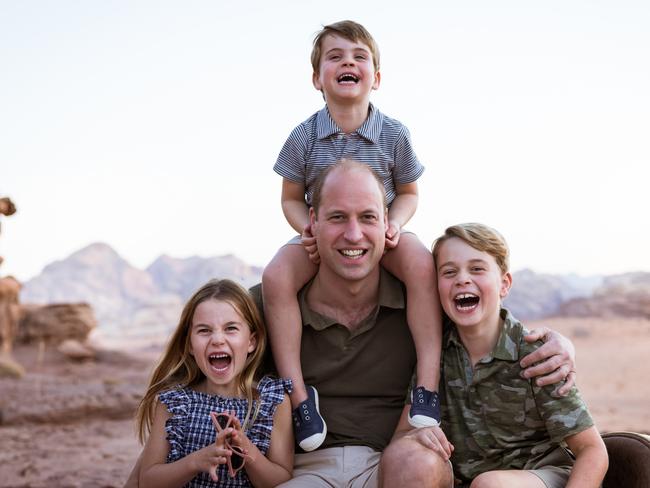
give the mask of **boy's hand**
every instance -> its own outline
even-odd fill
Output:
[[[315,264],[320,264],[320,258],[316,241],[315,237],[312,234],[311,228],[311,224],[305,225],[305,227],[301,236],[301,241],[303,246],[307,252],[311,261]]]
[[[444,433],[440,427],[425,427],[409,431],[404,437],[412,439],[418,442],[425,447],[438,453],[444,460],[449,460],[454,449],[453,445],[448,441]]]
[[[385,245],[386,249],[392,249],[397,247],[399,240],[401,232],[401,226],[394,222],[389,221],[388,226],[386,230],[386,238]]]
[[[541,339],[545,342],[540,348],[524,357],[520,362],[521,367],[525,368],[522,374],[525,378],[538,377],[535,381],[538,386],[544,386],[564,382],[562,386],[555,391],[558,396],[566,396],[574,385],[576,377],[575,350],[573,343],[561,334],[545,327],[532,330],[524,339],[528,342],[534,342]]]

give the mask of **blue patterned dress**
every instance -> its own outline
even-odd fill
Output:
[[[159,399],[167,408],[171,415],[165,426],[170,449],[166,462],[171,463],[215,442],[216,432],[210,417],[210,412],[235,411],[238,419],[243,423],[248,407],[248,399],[222,397],[199,392],[180,385],[159,394]],[[285,392],[291,391],[291,381],[287,379],[278,379],[263,377],[258,384],[259,399],[254,401],[253,411],[259,401],[259,410],[255,422],[246,429],[245,434],[266,457],[270,444],[274,413],[277,407],[283,400]],[[219,482],[215,484],[207,473],[200,473],[185,486],[195,488],[231,487],[235,488],[252,486],[244,469],[240,470],[233,479],[229,476],[226,465],[220,465],[217,471]]]

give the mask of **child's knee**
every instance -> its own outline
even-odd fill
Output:
[[[470,488],[500,488],[501,484],[496,473],[490,472],[485,472],[476,477],[470,484]]]

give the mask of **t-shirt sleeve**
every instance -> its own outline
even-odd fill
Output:
[[[306,179],[305,169],[307,148],[307,135],[304,128],[301,124],[293,130],[286,141],[279,154],[273,169],[279,175],[291,181],[300,183],[304,183]]]
[[[563,397],[553,396],[553,392],[557,389],[558,385],[549,385],[542,387],[537,386],[534,381],[531,381],[532,391],[537,409],[543,420],[547,431],[552,441],[559,443],[567,437],[581,432],[595,424],[577,388],[573,387],[567,396]],[[522,356],[531,352],[538,348],[542,343],[538,342],[533,344],[524,344],[521,351]]]
[[[419,161],[414,151],[410,137],[410,133],[406,127],[402,125],[402,129],[398,136],[395,147],[395,164],[393,174],[393,178],[396,184],[405,184],[414,182],[421,176],[425,168]]]

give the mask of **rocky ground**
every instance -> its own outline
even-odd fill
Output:
[[[132,416],[159,348],[154,347],[125,350],[102,350],[93,361],[73,362],[51,347],[39,352],[38,346],[19,346],[15,352],[16,359],[25,367],[27,374],[21,379],[0,379],[0,487],[121,487],[141,449],[134,434]],[[650,321],[633,319],[553,319],[544,321],[544,325],[555,328],[573,339],[578,351],[579,385],[601,431],[629,430],[650,433],[650,390],[647,379],[650,374]]]

